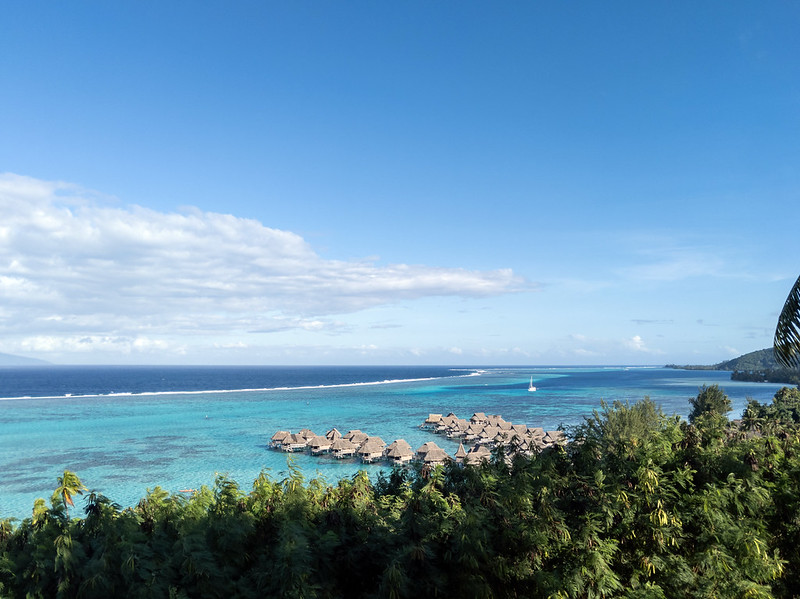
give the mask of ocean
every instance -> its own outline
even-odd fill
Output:
[[[782,385],[731,381],[729,372],[676,370],[648,367],[333,367],[124,367],[40,366],[0,368],[0,517],[28,518],[36,497],[49,498],[65,468],[74,471],[89,489],[98,491],[123,506],[132,506],[157,484],[171,492],[213,485],[216,473],[227,474],[247,490],[262,469],[278,480],[287,475],[287,454],[268,449],[269,439],[276,430],[298,431],[306,427],[321,435],[335,426],[343,433],[356,428],[390,443],[401,437],[415,448],[432,439],[452,455],[459,444],[418,428],[429,413],[453,413],[467,419],[475,412],[501,415],[508,421],[551,429],[578,424],[600,406],[601,401],[637,401],[648,395],[668,414],[688,415],[689,401],[702,385],[719,384],[731,398],[734,408],[731,417],[739,417],[749,397],[766,403]],[[331,483],[365,469],[374,477],[387,466],[296,453],[292,458],[307,478],[321,477]],[[538,391],[527,391],[531,376]]]

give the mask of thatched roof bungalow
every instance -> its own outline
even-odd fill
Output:
[[[484,445],[476,445],[469,451],[464,459],[464,463],[473,465],[477,465],[484,461],[489,461],[491,458],[491,451]]]
[[[307,441],[309,441],[312,439],[317,435],[312,431],[309,429],[305,428],[300,430],[297,434],[301,437]]]
[[[475,412],[470,419],[470,422],[477,424],[484,424],[488,423],[488,418],[484,412]]]
[[[357,448],[352,442],[344,438],[339,438],[331,444],[331,452],[335,458],[341,458],[352,457],[355,455]]]
[[[447,436],[450,438],[456,437],[463,436],[469,428],[470,424],[468,420],[464,419],[457,419],[447,428]]]
[[[340,438],[342,438],[342,435],[338,429],[334,427],[326,433],[325,437],[332,442]]]
[[[271,447],[276,449],[281,447],[285,439],[291,435],[290,431],[278,431],[271,437],[270,444]]]
[[[469,441],[476,440],[484,428],[484,425],[476,423],[471,423],[465,432],[464,438]]]
[[[383,452],[387,444],[379,437],[376,436],[367,438],[359,447],[357,452],[362,461],[369,463],[379,460],[383,457]]]
[[[434,442],[430,441],[425,443],[417,449],[416,455],[416,459],[420,461],[424,461],[427,454],[431,451],[435,449],[442,449]]]
[[[421,429],[434,429],[442,419],[442,414],[430,413],[428,417],[420,426]]]
[[[545,436],[545,432],[543,428],[541,427],[536,427],[530,428],[529,426],[528,430],[528,434],[533,437],[536,438],[542,438]]]
[[[330,439],[321,436],[317,436],[308,441],[308,447],[310,448],[313,455],[318,455],[324,453],[330,452],[332,443]]]
[[[467,455],[467,453],[462,443],[460,443],[458,449],[455,454],[455,461],[460,464],[463,463]]]
[[[299,434],[292,434],[285,438],[281,445],[282,450],[286,452],[304,451],[307,445],[307,440]]]
[[[357,447],[367,439],[368,435],[357,429],[354,429],[349,431],[345,434],[343,438],[351,442]]]
[[[410,462],[414,455],[413,451],[409,443],[402,439],[398,439],[385,448],[384,452],[384,456],[392,463],[398,464]]]
[[[423,460],[422,460],[426,466],[433,466],[445,463],[452,458],[442,449],[438,447],[434,447],[425,453]]]
[[[562,445],[566,443],[567,439],[566,434],[562,431],[548,431],[544,437],[544,442],[547,444],[553,444]]]

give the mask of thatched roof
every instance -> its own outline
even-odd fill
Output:
[[[357,446],[361,444],[365,440],[368,438],[368,435],[357,429],[349,431],[344,436],[344,438],[352,442]]]
[[[342,437],[342,435],[338,429],[334,427],[326,433],[325,437],[330,440],[334,441]]]
[[[452,458],[442,449],[437,447],[428,451],[425,455],[423,459],[425,464],[434,464],[441,463]]]
[[[457,461],[461,461],[466,457],[467,453],[463,445],[463,443],[460,443],[458,449],[455,454],[455,457]]]
[[[442,418],[441,421],[445,426],[449,426],[458,421],[458,419],[454,414],[450,413],[445,417]]]
[[[384,455],[390,458],[395,459],[413,456],[413,451],[409,443],[402,439],[398,439],[391,443],[384,451]]]
[[[491,459],[491,451],[486,447],[482,445],[479,445],[472,448],[467,454],[464,459],[465,463],[472,464],[477,464],[482,461]]]
[[[471,422],[476,423],[483,423],[487,422],[487,418],[485,413],[483,412],[475,412],[470,419]]]
[[[382,453],[384,448],[386,447],[386,443],[379,437],[375,436],[376,437],[369,437],[362,443],[358,449],[359,453]]]
[[[307,440],[298,434],[291,434],[283,440],[281,444],[284,450],[293,447],[304,446],[307,444]]]
[[[504,422],[501,415],[488,415],[487,414],[486,419],[488,423],[489,424],[493,426],[499,426],[500,421]]]
[[[423,423],[423,425],[433,425],[437,424],[441,421],[442,417],[442,414],[440,414],[430,413],[428,417]]]
[[[441,449],[435,442],[429,441],[420,446],[416,452],[419,457],[422,458],[429,452],[435,449]]]
[[[560,444],[566,443],[567,440],[566,435],[563,431],[547,431],[547,432],[544,438],[545,442]]]
[[[355,451],[356,447],[353,443],[343,437],[334,441],[331,445],[331,450],[336,451],[340,451],[344,450]]]
[[[316,436],[309,441],[308,440],[308,445],[313,449],[326,448],[330,447],[332,442],[331,440],[321,436]]]
[[[270,438],[274,442],[281,442],[287,437],[291,435],[292,434],[288,431],[278,431]]]
[[[309,429],[305,428],[306,429],[301,429],[297,434],[303,438],[308,440],[311,439],[316,436],[314,432]]]

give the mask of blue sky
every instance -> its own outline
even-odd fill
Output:
[[[144,2],[6,3],[1,7],[0,80],[0,351],[64,363],[363,364],[627,364],[712,363],[770,345],[778,312],[800,270],[796,234],[800,211],[800,4],[789,2],[617,2],[601,3],[357,2]]]

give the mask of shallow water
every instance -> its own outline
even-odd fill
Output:
[[[28,517],[35,497],[49,498],[63,469],[75,471],[89,488],[98,490],[124,506],[135,504],[150,488],[159,485],[173,492],[213,483],[216,472],[229,474],[246,489],[264,467],[277,479],[287,472],[287,454],[266,448],[274,431],[308,428],[321,435],[334,426],[342,432],[356,428],[389,442],[404,437],[414,449],[428,440],[434,440],[452,455],[458,444],[418,428],[429,413],[453,413],[467,419],[476,411],[502,415],[506,420],[550,429],[579,423],[604,401],[637,401],[648,395],[668,413],[689,414],[689,401],[703,384],[719,384],[733,400],[735,418],[745,406],[747,397],[767,402],[782,385],[732,382],[727,372],[688,371],[654,368],[523,368],[451,369],[438,367],[368,368],[113,368],[94,369],[62,367],[53,369],[3,369],[0,373],[0,397],[39,397],[0,400],[0,463],[4,475],[0,484],[0,517]],[[374,475],[386,466],[298,454],[293,457],[307,477],[322,476],[331,482],[364,468]],[[530,376],[539,390],[527,392]]]

